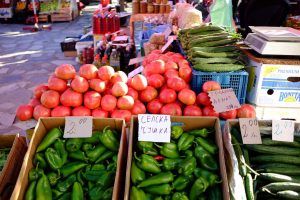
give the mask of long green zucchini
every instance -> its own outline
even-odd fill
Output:
[[[289,175],[296,176],[300,175],[300,170],[299,166],[295,165],[284,164],[276,163],[272,163],[274,164],[270,164],[260,165],[255,168],[258,171],[262,171],[268,173],[276,173],[285,175]]]
[[[296,156],[282,155],[261,155],[257,156],[254,156],[250,158],[251,162],[256,163],[274,163],[274,162],[290,164],[300,165],[300,157]]]
[[[252,200],[256,199],[254,197],[253,180],[252,177],[250,173],[247,173],[245,181],[245,188],[246,192],[247,200]]]
[[[239,61],[237,59],[229,58],[200,58],[196,57],[198,58],[193,58],[192,61],[194,64],[213,64],[220,63],[229,64],[233,64]]]
[[[292,142],[288,142],[278,141],[273,140],[270,138],[263,138],[262,140],[262,144],[266,145],[281,146],[296,147],[298,147],[300,151],[300,144],[300,143],[296,141]]]
[[[223,30],[217,30],[215,31],[207,31],[199,32],[196,34],[192,33],[188,33],[186,34],[187,38],[198,37],[210,35],[214,34],[227,33]]]
[[[187,35],[185,36],[187,40],[191,41],[194,40],[200,39],[208,37],[212,37],[223,36],[225,35],[228,36],[230,35],[226,32],[224,31],[222,32],[211,32],[210,34],[202,35],[191,35],[187,36]]]
[[[222,46],[235,43],[237,41],[233,39],[225,39],[223,40],[215,41],[200,43],[202,44],[198,46],[205,47],[211,47]],[[192,45],[188,46],[191,47],[195,47]]]
[[[300,193],[298,192],[297,192],[290,190],[283,190],[285,191],[280,191],[276,193],[276,197],[277,196],[282,199],[291,200],[299,200],[300,198]]]
[[[196,70],[204,71],[209,72],[226,72],[237,71],[243,69],[244,69],[244,65],[234,64],[197,64],[193,66]]]
[[[245,165],[243,163],[245,162],[245,158],[244,158],[242,150],[238,141],[232,134],[231,137],[231,142],[238,161],[239,168],[239,172],[242,177],[245,177],[247,173],[247,169]]]
[[[208,26],[199,26],[188,29],[187,32],[189,34],[198,34],[203,32],[214,31],[224,31],[224,29],[222,27],[210,25]]]
[[[258,144],[259,145],[254,144],[252,145],[246,145],[247,148],[253,151],[266,154],[277,154],[288,155],[292,155],[299,156],[300,154],[300,150],[296,148],[290,147],[274,146],[270,146]]]
[[[218,41],[230,38],[231,37],[227,35],[229,34],[223,34],[225,35],[215,36],[209,36],[200,38],[193,40],[192,39],[189,43],[189,45],[194,46],[201,46],[202,43],[207,42],[214,41]]]
[[[264,191],[271,191],[272,193],[276,193],[280,191],[289,190],[295,191],[298,192],[300,191],[300,185],[299,183],[285,182],[278,182],[274,183],[271,183],[262,187],[261,190]]]
[[[222,46],[220,47],[193,47],[189,50],[194,51],[200,51],[213,53],[224,52],[232,52],[237,50],[238,49],[234,46]]]
[[[260,173],[259,178],[261,178],[268,181],[273,182],[291,182],[300,183],[300,177],[284,175],[283,174],[271,173]]]
[[[225,52],[213,53],[201,51],[194,51],[192,55],[196,57],[212,58],[214,57],[221,58],[231,58],[239,56],[239,53],[231,52]]]

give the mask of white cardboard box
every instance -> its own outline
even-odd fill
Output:
[[[248,68],[249,76],[247,92],[247,99],[249,102],[258,106],[273,107],[300,107],[300,65],[288,65],[268,64],[264,64],[260,63],[250,60],[248,65],[253,67]]]
[[[269,107],[264,107],[256,106],[256,113],[257,119],[262,120],[272,120],[291,119],[295,119],[295,120],[300,122],[300,108],[287,108]]]

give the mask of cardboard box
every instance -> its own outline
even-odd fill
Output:
[[[230,199],[228,186],[227,183],[227,179],[224,156],[223,147],[222,136],[219,119],[214,117],[171,117],[171,122],[183,123],[183,129],[186,131],[198,128],[213,127],[215,128],[215,137],[219,150],[220,173],[223,181],[222,182],[223,199],[228,200]],[[130,176],[131,167],[132,159],[133,152],[135,151],[137,142],[138,134],[138,120],[137,116],[131,117],[131,122],[129,138],[128,155],[127,161],[126,178],[125,192],[124,196],[124,200],[128,200],[130,196],[131,181]]]
[[[296,121],[300,121],[300,108],[287,108],[269,107],[264,107],[256,106],[256,115],[257,119],[262,120],[272,120],[291,119],[295,119]]]
[[[77,57],[77,51],[65,51],[63,52],[65,57]]]
[[[277,107],[300,107],[300,65],[293,65],[271,64],[264,64],[250,59],[248,66],[254,66],[247,69],[249,73],[248,88],[247,95],[247,99],[249,102],[258,106]]]
[[[16,135],[0,135],[0,148],[11,148],[11,149],[7,158],[7,160],[1,172],[0,173],[0,199],[9,199],[14,188],[21,168],[24,156],[27,150],[27,146],[25,137],[20,136],[19,134],[14,134]]]
[[[40,118],[36,127],[31,141],[26,154],[24,160],[17,182],[10,200],[20,200],[24,198],[25,193],[28,186],[28,175],[29,171],[33,166],[32,161],[37,147],[45,136],[49,130],[55,127],[64,126],[65,122],[65,118]],[[125,128],[125,124],[123,120],[119,119],[97,118],[93,118],[93,130],[102,130],[104,127],[109,126],[121,132],[120,146],[118,156],[118,161],[116,174],[115,179],[113,194],[113,199],[119,199],[123,197],[124,184],[125,176],[125,170],[127,154],[127,144]]]

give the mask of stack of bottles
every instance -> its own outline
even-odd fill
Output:
[[[112,33],[120,30],[120,18],[117,12],[114,9],[110,10],[111,11],[99,9],[95,11],[93,15],[93,34],[99,35],[101,34]]]

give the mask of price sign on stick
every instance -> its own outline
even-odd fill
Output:
[[[141,114],[139,115],[138,116],[138,141],[160,142],[170,143],[171,131],[171,124],[170,115],[157,115]]]
[[[77,116],[79,117],[66,117],[64,133],[64,138],[80,138],[91,137],[92,135],[92,127],[93,123],[92,118],[91,116],[85,116],[87,117],[81,116]]]
[[[259,128],[257,119],[253,118],[239,118],[239,122],[242,139],[243,140],[243,144],[262,144],[262,142]]]
[[[292,142],[294,141],[294,137],[295,125],[294,121],[288,120],[272,120],[272,140],[283,141],[288,142]]]
[[[144,68],[145,67],[141,66],[137,68],[132,71],[128,74],[128,78],[131,78],[140,73],[143,72]]]
[[[225,89],[214,91],[207,92],[210,98],[215,111],[218,112],[224,112],[237,109],[241,107],[241,106],[232,88],[227,88],[229,89]]]
[[[137,63],[140,63],[144,61],[144,57],[138,57],[136,58],[130,59],[128,66],[129,65],[133,65]]]

